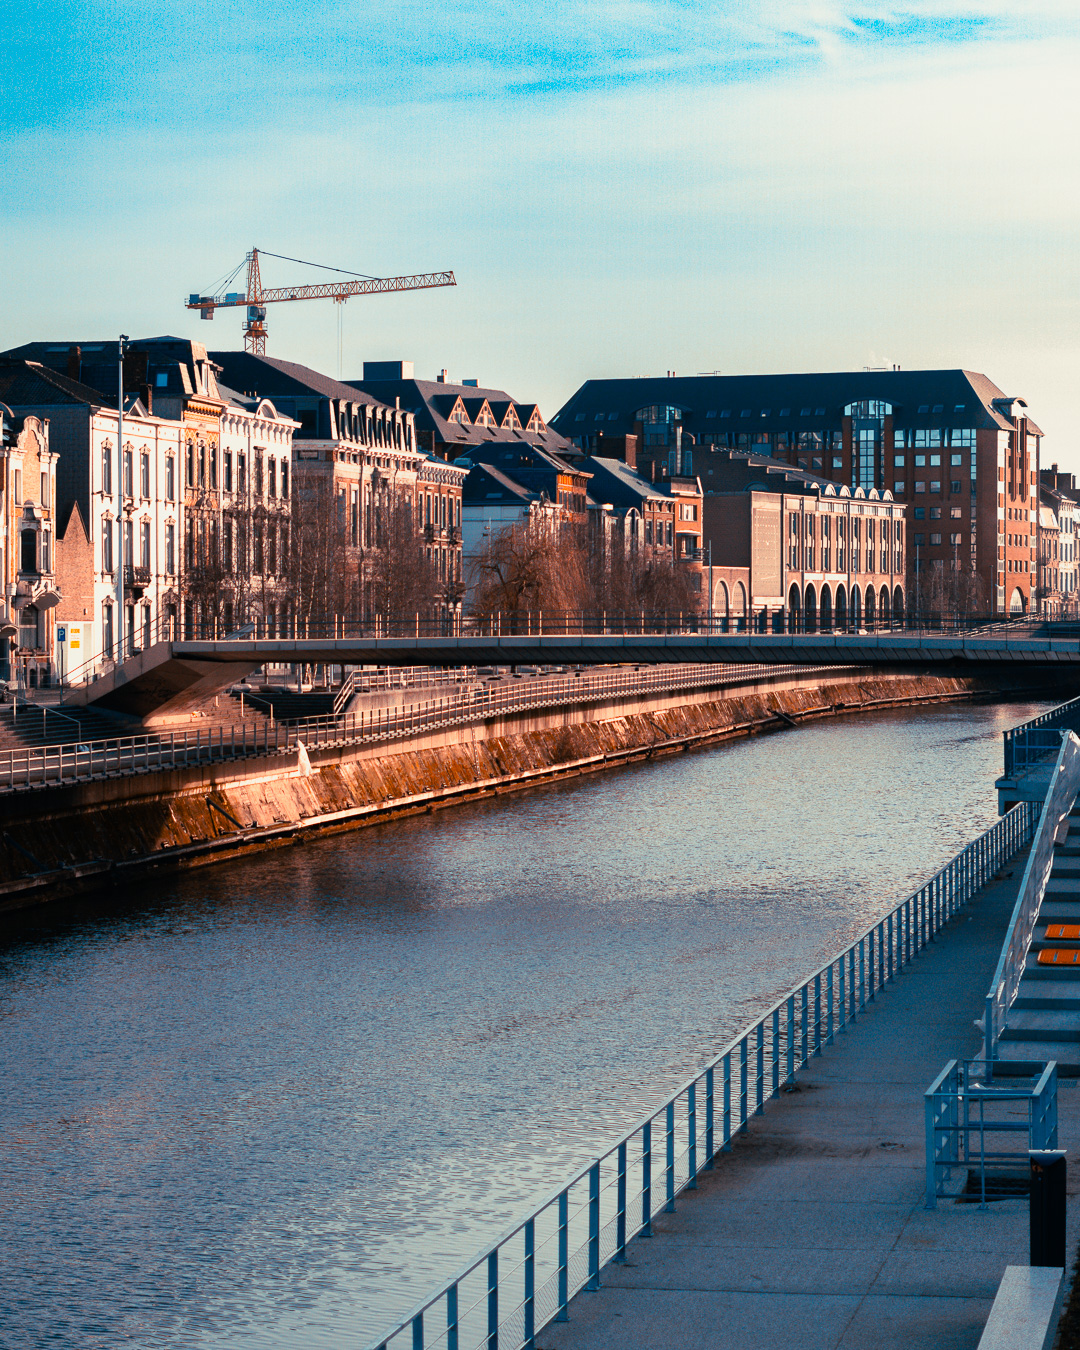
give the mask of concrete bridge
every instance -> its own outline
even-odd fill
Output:
[[[92,682],[71,690],[66,700],[151,722],[188,711],[266,663],[388,666],[647,665],[672,663],[858,665],[948,673],[983,673],[1024,666],[1080,673],[1080,629],[1077,625],[1029,624],[964,630],[778,634],[749,632],[709,634],[691,632],[504,636],[251,638],[160,641]]]

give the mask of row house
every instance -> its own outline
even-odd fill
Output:
[[[115,396],[111,404],[96,390],[32,361],[0,361],[0,395],[16,415],[47,424],[50,452],[55,462],[55,493],[49,517],[55,522],[55,571],[61,595],[46,639],[46,660],[54,671],[67,675],[86,663],[113,654],[121,635],[131,649],[152,640],[155,621],[169,612],[175,615],[180,593],[180,543],[183,514],[181,479],[182,431],[179,423],[151,415],[136,395],[125,399],[122,445]]]
[[[589,498],[595,510],[618,521],[618,533],[625,547],[678,564],[687,570],[692,591],[702,594],[702,569],[704,557],[702,547],[703,493],[697,478],[675,477],[658,484],[650,481],[619,459],[591,456],[575,461],[575,465],[590,473]]]
[[[465,474],[440,473],[425,464],[428,457],[419,445],[414,416],[395,399],[380,400],[356,386],[332,379],[300,364],[244,352],[216,352],[211,355],[224,380],[234,389],[272,399],[275,407],[298,423],[293,442],[297,500],[296,517],[304,548],[319,556],[319,566],[338,575],[345,590],[322,600],[322,607],[369,610],[370,563],[372,552],[388,547],[390,537],[420,532],[433,564],[446,581],[445,603],[461,580],[461,487]]]
[[[1020,614],[1032,606],[1036,584],[1038,470],[1042,435],[1022,399],[1007,395],[983,374],[961,370],[902,371],[895,369],[837,373],[681,377],[587,381],[552,420],[552,426],[588,452],[626,456],[631,445],[641,471],[648,477],[696,473],[707,487],[717,457],[730,452],[767,457],[849,488],[884,493],[903,503],[910,536],[907,583],[937,608],[968,608]]]
[[[99,521],[93,505],[115,495],[118,502],[116,593],[123,592],[123,628],[115,621],[107,595],[78,605],[94,617],[93,651],[112,652],[116,633],[124,633],[127,647],[141,646],[163,633],[228,629],[252,616],[284,614],[288,571],[292,422],[268,402],[240,396],[217,382],[217,369],[200,343],[169,336],[135,340],[126,346],[123,361],[125,443],[113,469],[108,445],[96,446],[62,413],[64,434],[59,443],[66,532],[60,549],[87,561],[80,571],[95,573],[97,590],[107,589],[112,545],[108,509]],[[97,423],[115,426],[120,347],[114,342],[30,343],[6,355],[31,361],[53,386],[80,390],[84,406],[97,405]],[[83,652],[87,650],[84,632],[74,630]]]
[[[55,674],[56,610],[63,596],[56,577],[56,453],[51,449],[48,420],[34,415],[17,416],[8,405],[0,403],[0,628],[0,680],[7,682],[15,677],[23,688],[51,683]]]
[[[1050,618],[1076,614],[1080,600],[1080,561],[1077,557],[1077,534],[1080,521],[1080,491],[1076,487],[1074,475],[1060,472],[1055,464],[1040,472],[1038,551],[1038,600],[1040,612]]]
[[[854,488],[784,469],[767,459],[727,453],[714,464],[715,487],[704,494],[705,545],[714,568],[746,569],[746,576],[712,575],[709,610],[718,620],[763,631],[873,626],[905,617],[906,542],[905,508],[885,490]]]

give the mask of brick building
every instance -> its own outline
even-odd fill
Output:
[[[982,374],[961,370],[897,371],[591,380],[582,386],[552,420],[552,427],[589,453],[633,455],[644,477],[697,474],[707,491],[716,456],[732,451],[768,457],[850,489],[886,493],[904,503],[909,535],[907,590],[918,590],[932,607],[1020,613],[1031,608],[1036,584],[1037,496],[1041,433],[1021,399],[1007,395]]]

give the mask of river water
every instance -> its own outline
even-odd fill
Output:
[[[364,1345],[673,1088],[761,1010],[995,820],[1002,731],[1047,705],[930,708],[841,718],[324,840],[31,915],[0,935],[0,1016],[5,1084],[0,1104],[0,1344],[4,1347],[183,1347],[187,1350],[327,1350]]]

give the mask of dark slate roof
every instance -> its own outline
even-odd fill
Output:
[[[0,399],[11,407],[56,404],[78,404],[116,408],[116,397],[111,399],[97,390],[69,378],[65,375],[30,361],[0,361]]]
[[[991,404],[1006,395],[984,375],[960,369],[615,379],[588,380],[552,419],[552,426],[567,437],[603,429],[608,434],[624,435],[633,432],[636,411],[651,404],[681,408],[684,426],[692,432],[770,430],[840,426],[843,406],[860,400],[883,400],[893,405],[896,427],[944,426],[1009,429],[1010,424]]]
[[[753,490],[775,492],[799,492],[855,496],[854,491],[835,480],[812,473],[770,457],[729,450],[720,450],[706,458],[710,472],[704,492],[740,492]],[[886,500],[884,493],[876,489],[879,500]],[[893,500],[890,492],[887,500]]]
[[[232,389],[251,391],[268,398],[313,395],[353,403],[379,405],[387,402],[359,390],[359,386],[341,382],[300,364],[272,357],[255,355],[244,351],[209,352],[210,359],[222,368],[222,377]],[[392,395],[388,406],[393,407]]]
[[[651,483],[621,461],[597,456],[591,456],[579,461],[581,469],[593,475],[589,488],[589,497],[595,502],[609,502],[616,507],[639,507],[642,502],[652,500],[666,500],[672,495],[660,485]]]
[[[549,428],[542,432],[524,430],[537,404],[519,402],[502,390],[413,379],[383,381],[349,381],[352,386],[391,403],[396,396],[400,398],[402,407],[414,412],[417,429],[433,432],[438,441],[451,446],[460,445],[464,454],[473,446],[506,442],[534,444],[558,453],[568,444],[565,437]],[[460,424],[446,420],[459,397],[471,420],[486,400],[500,423],[508,406],[513,403],[523,430]]]
[[[472,467],[463,485],[462,498],[464,505],[481,505],[496,502],[510,502],[524,505],[538,498],[538,493],[531,491],[488,464],[479,464]]]

